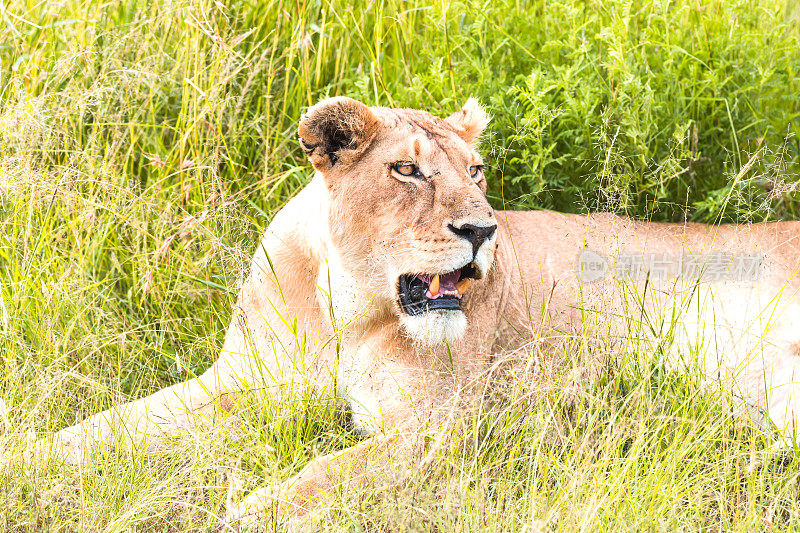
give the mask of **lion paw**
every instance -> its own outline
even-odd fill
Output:
[[[71,465],[75,465],[85,462],[90,456],[86,442],[81,435],[62,431],[50,437],[37,440],[31,430],[14,450],[4,449],[0,458],[0,464],[6,464],[18,457],[25,462],[38,461],[51,461],[64,462]]]
[[[308,531],[307,510],[296,503],[297,491],[287,483],[282,483],[258,489],[237,503],[229,503],[225,518],[225,523],[233,527],[237,527],[242,531]]]
[[[276,512],[273,511],[279,511],[279,502],[276,497],[277,492],[276,487],[265,487],[250,494],[238,503],[229,503],[225,518],[226,522],[230,524],[235,524],[241,527],[250,528],[262,525]]]
[[[91,455],[91,451],[82,431],[73,427],[58,431],[51,439],[37,443],[38,453],[62,460],[70,464],[75,465],[86,462]]]

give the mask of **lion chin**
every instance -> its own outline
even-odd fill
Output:
[[[464,336],[467,328],[467,318],[461,310],[433,310],[417,315],[405,315],[400,317],[401,324],[408,336],[418,344],[429,346],[439,345],[459,340]]]

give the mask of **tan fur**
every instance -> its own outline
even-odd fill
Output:
[[[521,347],[534,338],[566,333],[611,336],[628,334],[631,316],[656,321],[678,316],[675,338],[664,358],[675,369],[698,363],[711,380],[731,389],[741,411],[773,420],[781,430],[791,432],[800,396],[794,380],[800,331],[796,273],[800,260],[800,224],[792,222],[748,225],[648,224],[606,214],[582,216],[548,212],[494,212],[485,198],[486,180],[473,181],[467,169],[482,162],[472,146],[489,119],[474,99],[445,121],[418,110],[370,108],[351,99],[337,98],[314,105],[299,124],[300,142],[317,172],[312,182],[275,216],[253,258],[252,272],[243,285],[219,360],[201,377],[94,416],[57,434],[49,443],[68,460],[81,461],[96,447],[125,437],[135,441],[172,434],[204,421],[212,423],[219,410],[233,408],[227,392],[262,390],[293,380],[323,389],[334,379],[342,401],[349,403],[356,428],[371,436],[356,446],[315,460],[290,481],[257,491],[229,509],[229,520],[256,519],[277,500],[279,512],[304,513],[336,485],[390,482],[403,476],[390,468],[397,458],[422,461],[425,434],[442,430],[465,382],[487,370],[493,353]],[[758,280],[700,282],[684,279],[650,277],[649,282],[606,279],[584,284],[575,269],[587,249],[611,258],[621,252],[701,254],[719,251],[764,254],[763,270]],[[446,273],[473,260],[473,247],[447,228],[451,223],[500,226],[474,257],[485,276],[473,281],[463,300],[463,312],[432,313],[417,320],[404,316],[397,302],[397,279],[403,273]],[[424,177],[400,176],[390,168],[397,161],[414,161]],[[704,357],[700,362],[686,359],[699,346]]]

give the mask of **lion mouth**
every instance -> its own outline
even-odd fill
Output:
[[[409,315],[417,315],[434,310],[461,310],[461,299],[468,289],[471,279],[477,279],[482,276],[474,262],[453,271],[437,274],[409,274],[401,275],[398,281],[399,304],[402,311]]]

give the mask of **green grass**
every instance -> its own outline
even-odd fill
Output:
[[[762,1],[518,2],[383,2],[362,5],[333,0],[218,3],[208,1],[16,2],[0,6],[0,395],[10,409],[0,448],[20,447],[29,434],[42,436],[119,402],[140,397],[207,369],[220,347],[240,277],[269,218],[312,176],[293,134],[303,109],[325,96],[344,94],[371,104],[416,107],[447,115],[471,95],[480,98],[495,117],[483,145],[489,165],[490,199],[497,208],[554,208],[577,213],[600,208],[658,220],[741,221],[797,218],[800,151],[800,6],[795,2]],[[441,531],[569,529],[766,529],[799,527],[797,463],[784,467],[768,458],[769,436],[727,412],[725,398],[705,394],[693,380],[666,374],[651,364],[646,350],[634,350],[620,361],[596,363],[598,348],[578,340],[550,354],[532,346],[521,369],[512,370],[490,405],[465,420],[461,438],[442,450],[437,464],[382,497],[342,496],[320,526],[332,530]],[[157,454],[136,450],[99,457],[82,469],[14,460],[0,480],[0,529],[15,531],[205,530],[214,528],[233,475],[248,489],[293,474],[311,457],[353,442],[328,408],[302,398],[281,398],[236,416],[228,428],[194,435]]]

